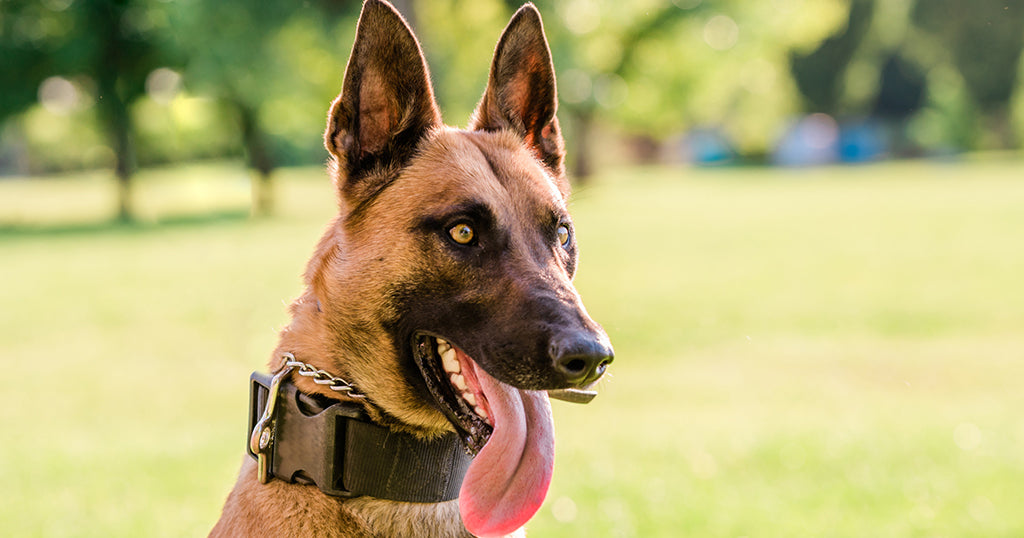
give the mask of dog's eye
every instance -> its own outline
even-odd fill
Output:
[[[460,223],[449,229],[449,234],[456,243],[463,245],[468,245],[472,243],[475,238],[475,233],[472,227],[464,223]]]
[[[556,230],[557,237],[559,242],[561,246],[566,247],[569,243],[571,238],[571,234],[569,229],[567,225],[559,225]]]

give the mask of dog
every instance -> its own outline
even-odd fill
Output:
[[[606,332],[586,312],[572,281],[578,260],[575,233],[566,205],[570,189],[565,170],[553,64],[539,12],[529,3],[515,13],[497,43],[486,89],[465,130],[443,125],[419,43],[399,13],[383,0],[365,0],[340,92],[330,107],[324,141],[340,208],[306,265],[304,292],[290,306],[291,318],[269,363],[273,378],[253,374],[250,452],[210,536],[468,537],[517,536],[543,503],[553,471],[554,441],[549,395],[588,395],[615,355]]]

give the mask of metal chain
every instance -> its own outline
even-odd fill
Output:
[[[291,367],[297,369],[297,373],[301,376],[311,378],[315,384],[326,386],[332,390],[343,393],[353,398],[362,399],[366,398],[365,394],[360,393],[353,385],[341,378],[333,375],[326,371],[315,367],[309,364],[297,360],[292,353],[282,353],[283,367]]]

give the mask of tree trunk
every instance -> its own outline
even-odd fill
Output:
[[[273,213],[274,207],[273,184],[271,180],[271,174],[265,170],[253,169],[255,176],[252,182],[252,215],[258,217],[264,217],[269,216]]]
[[[260,126],[256,111],[237,100],[233,103],[238,111],[243,140],[249,166],[255,173],[252,190],[252,215],[257,216],[268,216],[273,212],[274,202],[272,180],[272,172],[276,167],[273,158],[268,149],[265,135]]]
[[[985,112],[982,119],[985,129],[992,133],[996,145],[995,149],[1004,150],[1008,150],[1017,148],[1017,142],[1011,117],[1009,106],[993,107]]]
[[[573,133],[572,152],[574,160],[571,173],[577,184],[584,185],[592,174],[592,153],[591,134],[594,112],[592,107],[588,106],[570,108],[570,116],[573,127]]]
[[[90,2],[85,4],[88,26],[95,28],[100,47],[100,51],[93,67],[98,89],[97,112],[115,155],[115,172],[118,196],[118,220],[129,221],[133,219],[132,202],[132,180],[136,167],[136,158],[130,113],[128,107],[130,96],[125,94],[125,84],[119,84],[124,76],[121,69],[125,62],[125,55],[131,54],[120,21],[126,9],[125,2]]]
[[[98,82],[99,89],[98,110],[115,154],[115,172],[118,196],[118,219],[127,222],[133,219],[132,202],[132,178],[136,168],[135,151],[129,112],[126,104],[116,90],[116,76],[104,76]]]

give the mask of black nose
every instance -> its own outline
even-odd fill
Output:
[[[569,384],[582,387],[588,385],[599,378],[614,358],[614,353],[605,336],[581,331],[574,331],[553,337],[549,347],[549,353],[556,371],[560,373]]]

